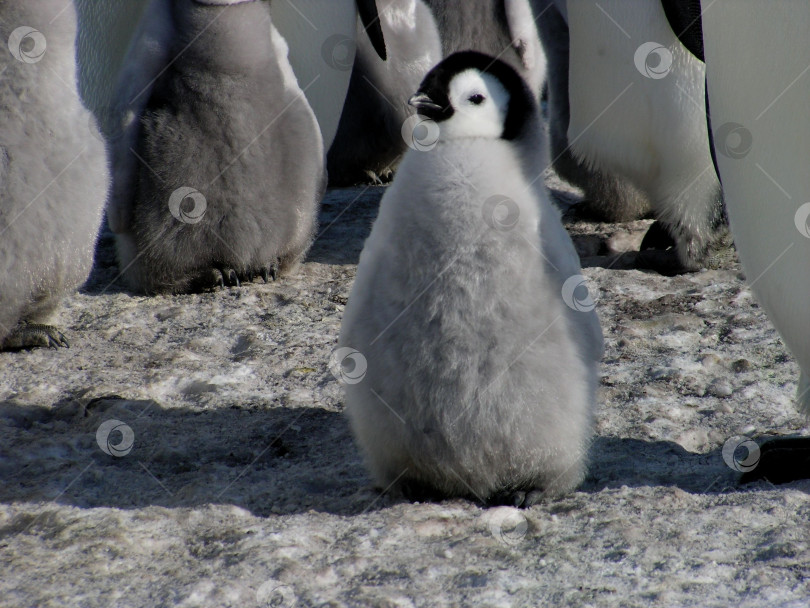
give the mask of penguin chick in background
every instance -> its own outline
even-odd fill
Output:
[[[46,324],[63,296],[83,285],[90,272],[109,181],[104,145],[89,113],[81,104],[77,88],[75,53],[76,17],[72,4],[63,0],[0,1],[0,38],[6,43],[0,51],[0,223],[0,349],[69,345],[57,328]]]
[[[354,435],[378,486],[395,487],[411,498],[465,496],[488,502],[526,504],[573,489],[584,478],[599,364],[603,349],[601,329],[590,299],[577,292],[585,290],[575,249],[539,178],[546,164],[544,136],[534,96],[520,76],[507,63],[470,50],[449,56],[428,74],[411,102],[428,122],[421,126],[438,131],[438,143],[429,151],[409,150],[382,201],[379,215],[366,242],[344,316],[335,363],[366,362],[365,375],[347,373],[346,408]]]
[[[367,36],[363,34],[363,23],[358,19],[357,49],[349,89],[335,140],[330,149],[327,158],[329,181],[331,186],[345,186],[364,182],[381,183],[389,180],[407,146],[402,134],[403,125],[414,112],[407,104],[408,99],[426,74],[442,57],[439,34],[430,11],[421,0],[379,0],[380,22],[386,43],[388,57],[386,62],[379,58]]]
[[[153,0],[127,59],[118,95],[117,112],[122,118],[122,136],[115,142],[113,152],[114,183],[108,214],[111,229],[116,233],[119,264],[126,281],[133,289],[148,293],[181,293],[217,285],[236,285],[260,275],[266,280],[293,268],[307,250],[313,238],[317,207],[325,187],[323,144],[315,117],[287,61],[287,46],[271,22],[267,3],[256,0]]]

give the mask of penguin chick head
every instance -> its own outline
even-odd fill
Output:
[[[507,63],[485,54],[474,51],[463,51],[452,54],[434,67],[425,77],[415,95],[410,98],[409,104],[416,108],[418,113],[440,124],[440,138],[445,140],[468,137],[516,139],[522,135],[531,120],[536,118],[537,109],[534,97],[522,77]]]

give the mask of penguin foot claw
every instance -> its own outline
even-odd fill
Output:
[[[528,508],[540,502],[545,496],[544,490],[531,490],[527,491],[519,490],[517,491],[507,491],[499,492],[489,497],[486,502],[486,506],[510,506],[518,508]]]
[[[226,267],[217,267],[212,270],[212,274],[214,281],[214,286],[218,286],[219,288],[224,289],[227,287],[241,287],[241,282],[236,272],[232,268]]]
[[[70,344],[66,337],[55,327],[50,325],[24,323],[3,341],[1,350],[23,350],[46,347],[55,349],[60,347],[69,348]]]
[[[275,282],[278,276],[279,270],[279,265],[278,260],[269,265],[264,267],[260,270],[260,275],[265,283],[267,283],[271,280]]]
[[[760,446],[760,457],[759,461],[754,469],[743,474],[740,479],[740,485],[760,480],[766,480],[773,484],[781,484],[810,478],[810,437],[783,437],[767,441]]]

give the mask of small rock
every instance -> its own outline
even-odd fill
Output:
[[[725,378],[718,378],[711,383],[707,390],[708,394],[721,398],[730,396],[733,392],[731,384]]]
[[[744,372],[749,370],[752,366],[749,360],[742,358],[744,359],[739,359],[735,361],[731,364],[731,368],[735,373],[739,373]]]

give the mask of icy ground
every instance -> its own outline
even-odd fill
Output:
[[[56,320],[74,345],[69,349],[0,354],[0,605],[5,607],[274,606],[726,606],[795,608],[810,606],[810,483],[737,485],[739,475],[723,461],[724,443],[777,434],[808,434],[806,423],[792,407],[798,369],[744,283],[739,266],[671,278],[633,268],[633,254],[614,255],[637,246],[649,222],[615,225],[571,222],[604,329],[606,345],[590,473],[579,492],[525,511],[505,507],[486,509],[461,499],[432,505],[398,502],[372,489],[341,413],[342,389],[327,367],[359,255],[383,188],[332,190],[325,201],[319,237],[300,273],[285,280],[196,295],[148,298],[131,295],[113,282],[116,272],[109,234],[101,241],[95,270],[86,290],[67,299]]]

